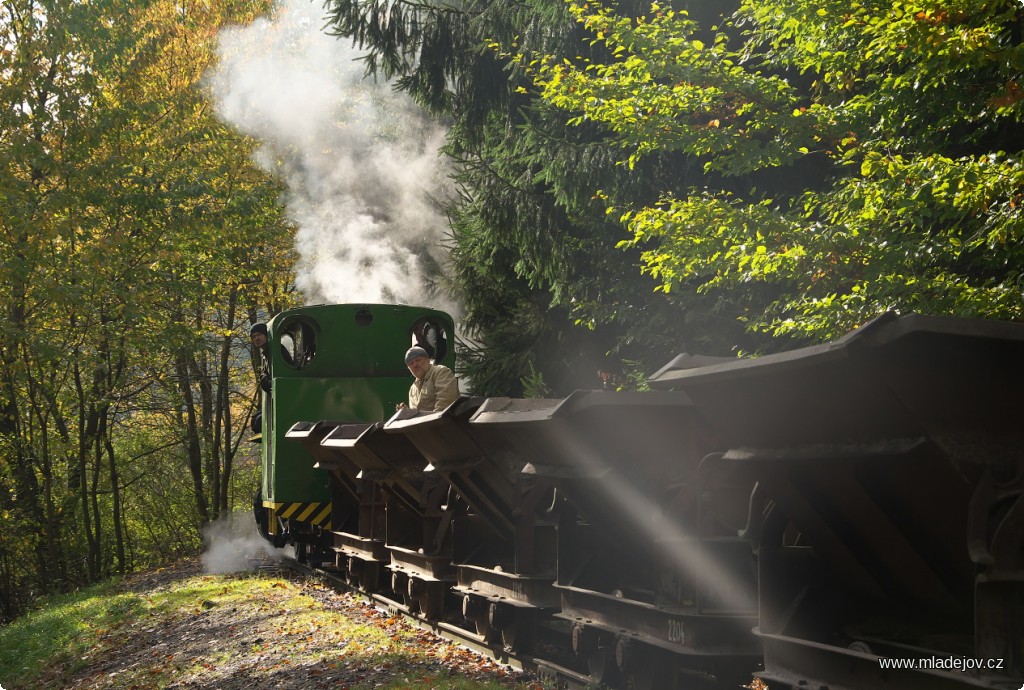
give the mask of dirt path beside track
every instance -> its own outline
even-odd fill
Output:
[[[137,607],[116,626],[101,632],[100,641],[78,662],[82,665],[68,677],[68,669],[53,668],[53,687],[84,689],[177,688],[231,690],[251,690],[259,688],[330,688],[334,690],[394,687],[423,688],[517,688],[521,690],[541,690],[541,684],[373,608],[351,594],[340,594],[320,583],[304,580],[282,568],[222,575],[203,575],[198,561],[185,561],[174,566],[134,576],[125,581],[126,605]]]

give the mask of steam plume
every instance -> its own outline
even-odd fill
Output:
[[[320,7],[305,0],[283,0],[270,18],[258,19],[249,26],[228,28],[219,34],[219,64],[208,77],[219,116],[262,143],[255,157],[262,167],[281,176],[286,181],[289,218],[297,224],[297,286],[310,302],[389,302],[428,303],[423,276],[426,264],[442,262],[438,247],[447,224],[432,201],[445,196],[446,176],[436,152],[444,137],[444,128],[426,119],[412,102],[386,85],[364,79],[360,54],[345,40],[325,35]]]

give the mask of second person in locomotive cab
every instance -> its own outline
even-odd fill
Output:
[[[426,350],[418,345],[409,349],[405,355],[406,366],[415,378],[409,390],[409,408],[428,413],[443,410],[457,400],[459,396],[458,382],[453,372],[447,366],[432,363]],[[406,408],[405,404],[400,404],[399,408]]]
[[[250,340],[252,345],[260,352],[261,358],[261,371],[259,375],[259,381],[260,387],[264,392],[269,393],[271,389],[269,345],[269,334],[267,324],[260,322],[252,325],[250,329]]]
[[[250,329],[250,340],[252,344],[261,353],[262,369],[260,376],[260,388],[267,393],[271,392],[271,362],[269,332],[266,323],[260,322],[253,325]],[[292,364],[292,353],[282,344],[280,348],[282,358],[287,364]]]

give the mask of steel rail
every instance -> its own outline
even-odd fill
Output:
[[[336,590],[355,594],[379,609],[400,617],[409,624],[421,630],[429,632],[472,652],[515,670],[534,675],[546,685],[561,690],[587,690],[596,687],[592,678],[564,666],[552,660],[526,654],[509,651],[499,644],[488,644],[479,635],[451,623],[428,620],[410,611],[405,604],[378,593],[368,593],[352,585],[332,571],[303,564],[290,557],[283,557],[283,562],[288,568],[307,577],[314,577],[326,583]]]

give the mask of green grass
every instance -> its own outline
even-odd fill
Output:
[[[108,581],[70,593],[43,598],[37,609],[0,628],[0,683],[6,687],[35,687],[43,675],[52,676],[56,668],[62,669],[65,675],[72,673],[83,666],[86,652],[109,645],[108,632],[138,619],[147,614],[159,616],[182,610],[199,609],[204,601],[223,603],[242,601],[274,586],[273,581],[256,579],[232,580],[210,577],[200,577],[184,581],[171,588],[143,595],[119,592],[117,581]]]
[[[256,687],[280,674],[308,674],[312,678],[336,672],[352,690],[507,690],[509,684],[502,685],[462,652],[426,639],[423,632],[393,622],[393,618],[354,616],[325,607],[293,582],[256,574],[243,576],[192,576],[143,593],[125,593],[115,581],[46,600],[40,608],[0,629],[0,685],[9,690],[66,686],[84,681],[91,687],[115,690],[142,687],[161,688],[199,677],[214,683],[219,676],[239,688],[239,677]]]
[[[0,628],[0,683],[18,678],[20,684],[27,685],[53,665],[65,665],[73,669],[77,666],[76,660],[95,644],[107,629],[127,619],[133,618],[146,608],[146,602],[136,594],[117,593],[115,583],[108,582],[67,594],[45,598],[38,609]]]

